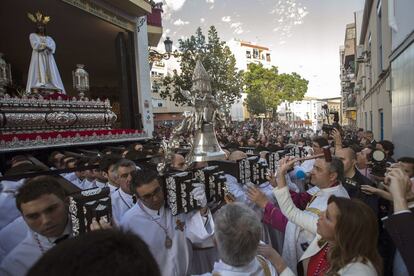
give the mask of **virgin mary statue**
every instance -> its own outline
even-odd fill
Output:
[[[50,21],[50,17],[42,15],[39,11],[35,15],[28,13],[29,19],[35,23],[37,28],[36,33],[31,33],[29,38],[33,50],[28,74],[28,79],[26,89],[27,93],[32,93],[36,91],[57,92],[65,94],[65,92],[61,78],[56,64],[53,55],[56,49],[56,45],[52,37],[46,36],[45,25]]]

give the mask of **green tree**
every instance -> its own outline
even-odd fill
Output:
[[[213,92],[224,91],[224,97],[227,103],[233,103],[240,95],[242,88],[242,72],[237,70],[236,65],[236,60],[228,47],[226,46],[224,41],[220,41],[216,28],[212,25],[208,31],[207,42],[200,27],[196,30],[196,34],[185,40],[179,39],[179,49],[182,53],[180,66],[181,70],[180,74],[175,70],[171,76],[164,77],[163,82],[164,89],[159,93],[163,99],[168,98],[177,104],[189,104],[188,100],[180,94],[180,90],[191,90],[192,82],[192,76],[195,66],[197,58],[200,58],[206,70],[209,74],[211,78],[211,84]]]
[[[246,104],[248,109],[252,114],[257,115],[263,113],[271,113],[274,118],[276,115],[277,108],[282,101],[287,101],[291,102],[299,100],[302,100],[307,90],[308,81],[304,79],[296,73],[288,74],[279,74],[277,67],[264,68],[262,64],[255,64],[253,63],[248,65],[248,71],[244,73],[244,77],[245,91],[247,94]]]

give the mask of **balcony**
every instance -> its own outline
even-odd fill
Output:
[[[159,2],[152,7],[151,13],[147,14],[148,32],[148,42],[149,46],[156,47],[162,35],[162,19],[161,15],[163,11],[162,6]]]

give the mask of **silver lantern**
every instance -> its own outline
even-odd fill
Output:
[[[89,91],[89,75],[84,68],[84,64],[76,64],[77,68],[72,72],[73,74],[73,88],[79,92],[79,97],[82,98],[85,96],[85,92]]]
[[[11,73],[10,64],[7,64],[3,58],[4,54],[2,53],[0,53],[0,96],[2,96],[4,95],[6,91],[5,86],[11,84]]]

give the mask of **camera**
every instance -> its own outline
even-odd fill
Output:
[[[377,149],[371,152],[368,158],[370,162],[371,174],[377,176],[383,177],[385,175],[387,167],[389,167],[389,163],[387,163],[386,159],[386,155],[384,151]]]

